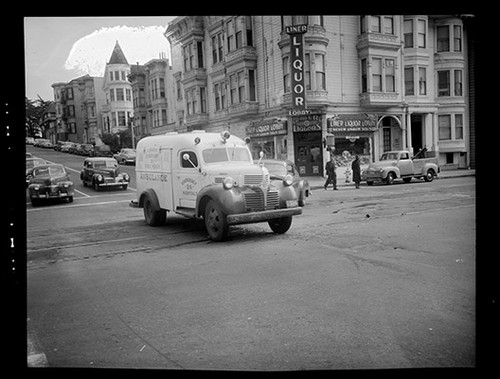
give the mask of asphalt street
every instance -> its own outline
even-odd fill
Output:
[[[147,227],[140,209],[129,208],[128,202],[136,196],[134,166],[119,166],[133,177],[128,189],[97,192],[81,185],[79,174],[84,158],[37,148],[27,147],[36,155],[68,166],[77,191],[74,202],[32,207],[27,197],[27,295],[29,355],[34,366],[230,370],[307,370],[448,367],[474,367],[476,359],[475,238],[476,215],[475,177],[470,177],[375,186],[345,187],[337,191],[314,190],[300,216],[295,217],[289,231],[283,235],[273,234],[266,223],[232,227],[228,242],[216,243],[209,240],[202,222],[168,214],[166,226]]]

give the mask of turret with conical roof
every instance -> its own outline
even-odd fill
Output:
[[[103,84],[103,90],[105,97],[105,103],[102,108],[103,122],[103,133],[116,133],[128,129],[133,119],[133,113],[132,90],[131,83],[127,80],[130,73],[130,66],[117,40],[109,61],[106,65],[105,70]]]
[[[128,65],[129,64],[118,42],[117,40],[108,64],[124,64]]]

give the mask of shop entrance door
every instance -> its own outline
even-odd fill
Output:
[[[423,147],[423,135],[422,114],[411,114],[411,138],[413,150],[413,155],[417,154]]]
[[[296,132],[294,135],[294,145],[295,163],[301,176],[322,176],[323,170],[323,155],[321,143],[321,132]]]

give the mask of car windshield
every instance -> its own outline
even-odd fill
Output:
[[[130,156],[131,156],[131,157],[136,155],[136,151],[133,149],[123,149],[122,151],[123,155]]]
[[[247,148],[239,147],[235,146],[233,147],[229,147],[206,149],[202,151],[203,158],[206,163],[213,163],[233,161],[244,162],[249,162],[253,161]]]
[[[112,161],[96,161],[98,162],[94,162],[94,167],[97,168],[116,168],[117,166],[116,162]]]
[[[43,167],[35,168],[33,172],[33,176],[39,176],[37,177],[44,176],[55,176],[65,174],[64,168],[61,166],[45,166]]]
[[[43,165],[46,163],[43,159],[33,159],[31,160],[27,160],[26,163],[26,168],[32,168],[36,166]]]
[[[386,160],[397,160],[398,156],[398,153],[384,153],[381,157],[380,159],[381,161]]]
[[[264,165],[268,170],[271,176],[278,176],[283,177],[288,173],[289,173],[293,174],[293,170],[291,166],[287,164],[286,167],[284,164],[276,163],[264,162]]]

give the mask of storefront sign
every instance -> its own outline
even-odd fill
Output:
[[[306,108],[305,99],[305,77],[304,72],[305,70],[303,48],[304,36],[303,32],[290,34],[291,42],[291,81],[292,103],[292,110],[302,110]]]
[[[296,132],[322,131],[322,114],[307,114],[309,115],[297,116],[292,119],[293,131]]]
[[[261,137],[277,135],[287,135],[287,121],[278,121],[275,119],[269,119],[271,120],[266,120],[259,122],[254,123],[246,127],[246,136],[255,138],[256,137]]]
[[[373,114],[337,114],[327,119],[327,131],[334,134],[340,132],[362,132],[364,131],[369,132],[377,130],[377,115]]]

